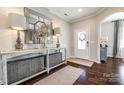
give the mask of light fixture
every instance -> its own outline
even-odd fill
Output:
[[[9,13],[8,16],[8,22],[9,28],[14,29],[12,30],[17,30],[18,31],[17,34],[17,38],[16,42],[17,42],[15,46],[16,49],[23,49],[23,45],[21,41],[20,35],[20,31],[27,29],[26,28],[26,18],[23,16],[19,14],[13,13]]]
[[[78,8],[78,12],[82,12],[84,10],[82,8]]]
[[[56,27],[55,29],[54,27],[54,35],[58,36],[57,37],[57,42],[56,47],[59,48],[60,47],[60,43],[59,38],[61,34],[61,32],[60,27]]]

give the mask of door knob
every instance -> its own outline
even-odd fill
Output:
[[[89,41],[86,42],[88,48],[89,45]]]

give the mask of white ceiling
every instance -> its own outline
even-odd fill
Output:
[[[50,12],[63,19],[69,22],[72,22],[78,19],[92,15],[93,15],[99,12],[105,8],[102,7],[46,7]],[[82,9],[81,13],[80,11],[79,13],[78,9]],[[66,13],[68,16],[63,15]]]

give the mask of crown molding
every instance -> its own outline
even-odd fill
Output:
[[[82,21],[96,16],[100,14],[102,12],[107,9],[107,7],[103,7],[103,8],[98,10],[98,11],[87,16],[85,16],[72,20],[68,20],[57,15],[51,12],[48,8],[44,7],[41,8],[43,9],[55,16],[71,24],[73,23]]]
[[[82,21],[96,16],[99,15],[99,14],[107,9],[107,7],[105,8],[103,8],[94,13],[90,14],[90,15],[82,17],[69,21],[69,23],[73,23]]]

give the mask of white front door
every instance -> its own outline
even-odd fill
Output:
[[[76,29],[74,32],[74,51],[75,57],[84,59],[88,59],[89,51],[89,37],[88,39],[89,34],[89,30],[86,28],[87,29],[83,28],[79,28],[81,29]]]

